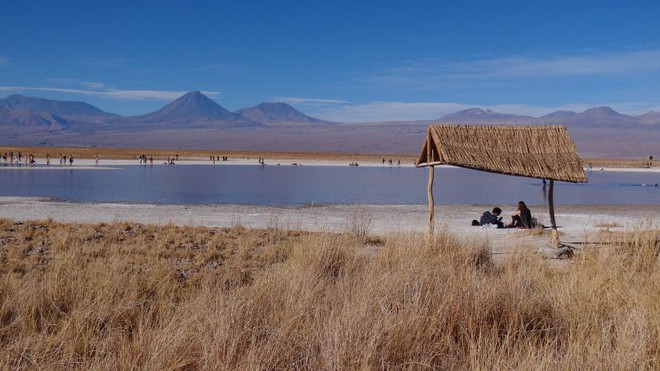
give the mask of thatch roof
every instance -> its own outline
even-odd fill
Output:
[[[416,165],[419,167],[445,164],[503,174],[570,182],[588,182],[573,142],[565,126],[554,125],[538,126],[496,125],[453,125],[437,124],[429,126],[427,138]]]

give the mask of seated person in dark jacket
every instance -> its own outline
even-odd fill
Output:
[[[504,224],[501,221],[500,215],[502,211],[499,207],[494,207],[492,212],[486,211],[481,216],[479,223],[480,227],[488,224],[497,225],[498,228],[503,228]]]
[[[533,227],[532,223],[532,219],[531,212],[523,201],[519,201],[517,211],[512,214],[512,222],[505,227],[510,228],[514,228],[529,229]]]

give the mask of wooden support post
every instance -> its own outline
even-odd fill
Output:
[[[429,176],[428,180],[427,193],[429,208],[429,242],[433,241],[434,231],[434,200],[433,193],[434,171],[434,166],[429,166]],[[433,140],[430,126],[427,131],[426,147],[427,151],[427,163],[434,162],[434,155],[432,147]]]
[[[434,166],[429,166],[429,173],[427,193],[428,198],[429,210],[429,238],[432,240],[434,233],[434,198],[433,194],[434,172]]]
[[[549,208],[550,219],[552,228],[552,246],[555,248],[559,248],[559,239],[556,222],[555,218],[554,205],[554,180],[550,179],[548,198]]]

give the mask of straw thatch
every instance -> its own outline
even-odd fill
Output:
[[[496,173],[578,183],[588,182],[573,142],[565,126],[472,125],[452,125],[438,124],[429,126],[427,138],[417,163],[418,167],[446,164]]]

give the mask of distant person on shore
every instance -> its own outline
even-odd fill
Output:
[[[532,217],[531,212],[523,201],[519,201],[517,210],[511,215],[512,219],[511,223],[506,226],[508,228],[514,228],[529,229],[533,227],[532,221]]]
[[[99,157],[97,153],[95,156],[95,165],[98,165],[99,161]]]
[[[74,161],[74,159],[73,155],[69,155],[69,165],[72,166]]]
[[[50,155],[48,152],[46,155],[46,165],[49,166],[50,164]]]

